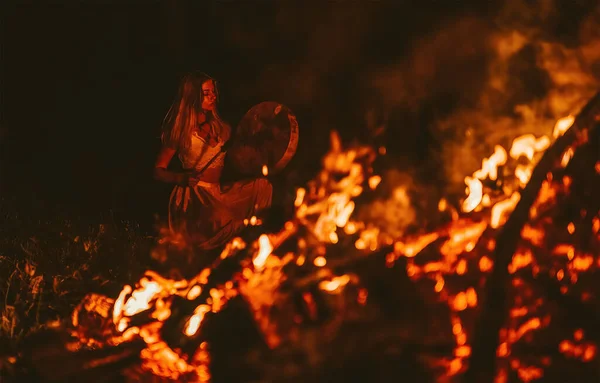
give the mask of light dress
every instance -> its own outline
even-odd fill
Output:
[[[172,233],[181,235],[185,243],[199,249],[209,250],[223,245],[237,235],[245,227],[244,220],[271,206],[272,194],[272,185],[265,177],[249,180],[237,181],[223,186],[217,179],[213,182],[199,181],[194,187],[186,186],[175,186],[171,194],[169,202],[168,216],[169,228]],[[215,155],[219,155],[214,162],[208,166],[204,173],[220,174],[224,166],[225,153],[220,150],[225,143],[221,137],[229,137],[230,127],[220,120],[215,120],[204,124],[192,134],[190,147],[186,150],[180,150],[178,156],[185,170],[200,171]]]

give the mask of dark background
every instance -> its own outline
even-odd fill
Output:
[[[159,126],[174,96],[180,76],[188,70],[203,70],[219,80],[222,115],[234,125],[253,104],[272,99],[288,105],[298,116],[301,134],[298,153],[286,171],[299,173],[298,182],[311,177],[320,166],[319,161],[328,146],[328,129],[338,129],[345,138],[364,137],[369,124],[368,111],[376,120],[388,119],[388,150],[411,166],[437,169],[434,153],[442,141],[430,127],[433,120],[457,107],[474,102],[484,75],[487,54],[483,37],[495,27],[494,18],[503,3],[479,1],[400,1],[385,0],[293,1],[241,0],[167,1],[6,1],[2,7],[2,94],[0,135],[1,195],[26,209],[66,209],[91,218],[110,209],[123,218],[144,221],[156,213],[164,213],[170,187],[153,181],[151,172],[159,144]],[[580,19],[595,2],[570,0],[567,7],[544,23],[544,32],[568,38],[578,26],[570,21]],[[391,97],[373,78],[396,65],[412,83],[398,87],[398,97]],[[424,38],[433,46],[431,55],[416,48]],[[517,12],[514,17],[518,21],[525,16]]]

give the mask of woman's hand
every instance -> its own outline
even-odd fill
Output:
[[[196,186],[200,180],[200,175],[197,173],[192,172],[192,173],[189,174],[187,180],[187,186],[192,187]]]
[[[179,186],[186,187],[186,186],[193,187],[197,185],[201,178],[199,174],[197,172],[191,171],[187,171],[182,173],[178,174],[178,179],[177,183]]]

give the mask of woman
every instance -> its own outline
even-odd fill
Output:
[[[176,185],[171,194],[169,204],[169,228],[172,234],[181,235],[187,244],[203,250],[213,249],[224,244],[238,234],[244,227],[244,221],[271,205],[272,187],[269,181],[264,178],[234,182],[228,185],[221,185],[221,176],[224,165],[225,151],[224,146],[231,136],[231,127],[221,119],[217,111],[218,93],[216,81],[204,73],[193,72],[187,75],[182,79],[177,96],[163,122],[162,141],[163,145],[155,164],[155,179]],[[184,172],[175,172],[167,170],[170,163],[176,153],[184,168]]]

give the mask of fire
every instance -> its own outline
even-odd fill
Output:
[[[558,120],[555,125],[552,134],[554,138],[557,138],[564,134],[573,124],[575,120],[575,118],[573,115],[569,115]]]
[[[469,196],[464,200],[462,207],[463,212],[469,213],[475,209],[482,201],[482,194],[483,186],[480,180],[476,178],[466,177],[465,180],[466,185],[467,183]]]
[[[211,308],[207,305],[200,305],[194,310],[194,314],[190,317],[188,321],[184,332],[186,336],[191,336],[195,335],[200,326],[201,323],[206,313],[211,311]]]
[[[304,198],[306,194],[306,189],[302,188],[298,188],[297,191],[296,198],[294,204],[296,207],[300,207],[302,205]]]
[[[142,311],[146,310],[150,308],[150,302],[161,290],[161,286],[156,282],[143,278],[140,282],[141,288],[134,291],[133,292],[125,305],[123,310],[124,314],[128,316],[132,316]]]
[[[399,241],[394,244],[394,250],[396,254],[402,255],[406,257],[414,257],[428,245],[440,237],[438,233],[429,233],[429,234],[421,236],[407,243]]]
[[[467,300],[466,296],[464,292],[460,292],[454,299],[453,304],[453,309],[456,311],[461,311],[465,310],[468,306]]]
[[[378,246],[378,238],[380,229],[376,227],[372,227],[364,230],[360,233],[360,237],[355,241],[355,247],[360,250],[370,249],[371,251],[375,251]]]
[[[438,210],[441,212],[446,211],[447,207],[448,207],[448,203],[446,199],[445,198],[441,198],[438,203]]]
[[[328,281],[323,281],[319,283],[319,288],[325,291],[332,293],[339,292],[339,289],[342,288],[350,282],[350,275],[343,275],[338,277],[335,277]]]
[[[450,237],[446,242],[444,242],[440,250],[446,257],[450,261],[453,263],[457,260],[457,256],[467,248],[472,248],[483,233],[487,226],[486,222],[476,222],[463,221],[459,222],[455,222],[453,226],[447,230]]]
[[[520,339],[527,333],[533,330],[537,329],[541,327],[541,319],[536,317],[529,320],[522,325],[516,330],[509,330],[509,342],[513,343]]]
[[[121,317],[121,316],[126,296],[131,293],[131,286],[127,285],[126,285],[121,292],[119,296],[115,302],[113,310],[113,321],[116,325]]]
[[[322,256],[319,256],[315,258],[313,263],[314,263],[315,266],[320,267],[324,267],[326,264],[326,258]]]
[[[290,297],[286,289],[300,287],[297,295],[310,320],[319,317],[318,292],[333,300],[350,293],[355,303],[366,306],[369,293],[355,274],[346,273],[335,253],[329,251],[334,245],[353,244],[361,258],[381,253],[382,264],[391,267],[402,258],[408,277],[448,308],[454,349],[445,361],[445,375],[452,376],[465,371],[471,352],[471,317],[479,309],[481,288],[497,261],[491,256],[496,247],[495,235],[519,203],[524,186],[528,183],[539,157],[551,144],[551,137],[527,134],[515,138],[509,150],[496,144],[493,153],[481,162],[481,168],[464,178],[467,188],[464,200],[439,199],[439,212],[452,212],[452,220],[439,228],[391,239],[383,236],[384,228],[355,218],[356,200],[365,190],[375,190],[382,181],[382,177],[373,173],[372,164],[377,153],[372,147],[357,146],[344,150],[337,132],[331,132],[331,149],[324,158],[322,171],[305,187],[296,189],[294,217],[277,233],[262,233],[256,241],[247,244],[240,238],[235,238],[225,247],[216,263],[190,280],[172,280],[148,271],[134,287],[126,285],[116,300],[93,298],[98,302],[96,311],[111,321],[115,331],[105,343],[118,344],[136,338],[143,339],[147,346],[142,352],[143,368],[155,375],[176,380],[191,377],[199,381],[210,380],[207,343],[201,342],[194,355],[186,355],[163,340],[160,329],[173,314],[171,310],[175,296],[193,303],[193,310],[185,314],[181,334],[191,339],[200,338],[206,317],[220,312],[233,297],[240,295],[247,301],[267,345],[274,349],[291,337],[290,332],[273,318],[273,308]],[[527,342],[552,324],[544,298],[534,298],[532,282],[523,276],[550,275],[566,289],[572,287],[581,273],[600,267],[595,254],[578,251],[568,241],[582,232],[581,222],[574,220],[560,227],[565,237],[553,238],[547,230],[553,219],[546,217],[549,207],[568,192],[573,180],[550,172],[530,212],[531,221],[521,230],[521,241],[511,260],[508,270],[511,276],[513,300],[497,352],[501,362],[499,380],[513,370],[525,382],[543,376],[544,368],[519,359],[517,344]],[[583,331],[576,331],[571,339],[562,340],[558,350],[571,358],[590,361],[597,357],[596,345],[586,341]],[[224,283],[211,284],[211,275],[221,260],[240,256],[240,269]],[[570,115],[556,122],[552,137],[559,138],[574,122],[574,116]],[[570,147],[563,156],[563,169],[574,155],[575,149]],[[600,229],[600,218],[593,217],[590,225],[596,235]],[[400,187],[394,191],[394,198],[406,198],[407,189]],[[288,280],[295,273],[309,276],[299,282]],[[258,217],[252,217],[244,224],[256,226],[262,223]],[[553,256],[542,260],[539,256],[547,247]],[[89,345],[94,343],[79,331],[78,336]],[[73,326],[80,325],[77,310],[73,316]],[[263,165],[263,175],[268,175],[268,168]],[[165,239],[177,244],[178,238]],[[303,320],[295,318],[296,326]],[[91,310],[89,302],[84,307]]]
[[[526,134],[515,139],[509,152],[510,156],[514,159],[519,159],[519,157],[524,156],[530,161],[533,161],[536,152],[541,152],[547,149],[550,144],[550,140],[547,136],[543,136],[537,139],[535,137],[533,134]]]
[[[263,267],[268,257],[271,253],[273,251],[273,247],[269,239],[268,235],[262,234],[259,238],[259,250],[256,256],[253,261],[255,268],[259,269]]]
[[[487,272],[491,270],[493,266],[493,261],[489,258],[485,256],[482,256],[479,262],[479,267],[482,272]]]
[[[518,270],[524,267],[531,265],[533,261],[533,257],[532,252],[528,251],[523,253],[518,252],[514,254],[512,262],[509,266],[509,272],[514,274]]]
[[[331,132],[331,150],[325,157],[323,161],[324,168],[316,179],[309,192],[302,188],[298,189],[295,202],[296,209],[296,216],[302,224],[309,228],[320,241],[328,243],[337,243],[339,239],[338,227],[343,229],[350,224],[354,228],[355,224],[349,221],[355,207],[354,199],[363,192],[363,184],[366,179],[370,188],[375,189],[381,180],[381,176],[373,175],[368,178],[366,168],[375,158],[375,151],[370,147],[359,147],[344,152],[341,147],[341,141],[336,131]],[[345,175],[340,179],[336,179],[335,174]],[[316,216],[316,220],[310,218]],[[366,164],[362,163],[366,160]]]
[[[438,293],[440,293],[442,290],[444,286],[445,282],[442,276],[441,275],[437,275],[439,276],[436,276],[436,283],[434,287],[434,290]]]
[[[501,145],[496,145],[494,153],[490,157],[483,160],[481,169],[475,172],[474,175],[476,178],[482,180],[488,178],[493,181],[497,180],[498,174],[498,166],[505,165],[507,158],[507,154],[505,149]]]
[[[393,256],[385,258],[388,264],[401,256],[407,257],[406,273],[414,282],[433,273],[434,290],[441,299],[446,299],[452,311],[461,314],[478,305],[477,293],[474,287],[450,293],[450,286],[445,275],[465,275],[469,273],[467,254],[479,247],[492,251],[496,245],[492,241],[479,245],[488,228],[497,229],[502,227],[521,199],[521,190],[529,181],[538,158],[551,145],[551,139],[547,136],[538,137],[528,134],[515,138],[508,154],[514,163],[510,163],[505,149],[497,144],[491,156],[483,160],[481,168],[465,178],[467,189],[461,208],[462,213],[480,212],[481,221],[468,223],[457,218],[444,230],[420,236],[412,240],[413,246],[408,246],[406,240],[396,241]],[[498,357],[507,358],[511,353],[512,345],[523,340],[531,333],[549,325],[549,317],[545,318],[533,316],[508,331],[498,350]],[[467,338],[458,316],[454,314],[452,321],[456,340],[455,357],[447,368],[448,375],[456,374],[463,369],[462,359],[471,354],[466,342]],[[558,245],[553,253],[566,255],[569,262],[567,268],[571,274],[571,281],[576,281],[576,271],[586,271],[595,266],[596,259],[592,256],[576,255],[572,245]],[[530,212],[532,219],[543,213],[548,205],[554,202],[562,191],[549,173],[548,179],[543,182],[539,195]],[[515,276],[526,271],[535,275],[541,271],[532,249],[521,248],[514,255],[508,271]],[[434,261],[424,264],[418,264],[412,260],[418,258],[421,251],[443,235],[448,235],[449,239],[443,242],[439,250],[444,256],[443,262]],[[543,247],[548,239],[545,230],[539,225],[525,225],[521,237],[533,246]],[[519,364],[512,366],[523,380],[528,381],[543,376],[543,369]],[[538,301],[533,305],[511,310],[511,318],[524,318],[536,313],[543,301]],[[556,122],[553,137],[558,138],[573,124],[574,119],[571,115]],[[485,274],[493,269],[494,261],[484,254],[478,260],[478,269]],[[574,154],[573,148],[567,148],[561,166],[565,167]],[[438,211],[448,211],[447,199],[440,199],[438,206]],[[576,232],[576,225],[570,222],[565,230],[572,235]],[[559,281],[565,276],[566,272],[561,269],[555,275]],[[565,178],[563,183],[567,188],[570,184],[570,178]],[[514,286],[525,286],[517,278]],[[595,353],[590,347],[588,354],[591,359]],[[513,168],[513,175],[506,173]],[[525,299],[518,296],[517,302]]]
[[[381,176],[377,175],[373,176],[371,176],[368,181],[369,187],[374,190],[374,188],[375,190],[381,181]]]

